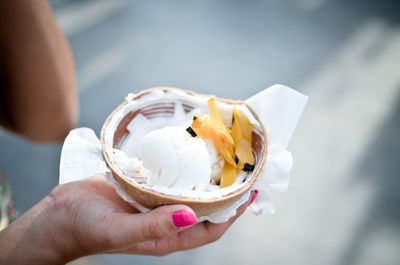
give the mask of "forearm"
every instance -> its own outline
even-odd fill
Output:
[[[64,264],[80,256],[76,246],[72,245],[74,241],[63,227],[62,220],[58,220],[60,213],[52,202],[51,198],[47,197],[40,202],[0,233],[0,264],[54,264]]]
[[[0,102],[0,122],[6,127],[32,140],[43,141],[55,141],[62,140],[70,129],[75,125],[78,114],[78,104],[75,86],[74,66],[71,52],[65,39],[58,27],[48,4],[45,0],[13,0],[13,1],[0,1]]]

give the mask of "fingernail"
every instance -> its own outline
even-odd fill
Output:
[[[258,194],[258,190],[254,190],[254,192],[251,198],[250,204],[253,203],[256,198],[257,198]]]
[[[191,211],[184,209],[186,210],[183,210],[177,211],[172,214],[172,220],[175,227],[180,228],[191,225],[197,223],[197,219],[194,213]]]

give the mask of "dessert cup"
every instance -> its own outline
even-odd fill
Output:
[[[149,104],[142,104],[138,107],[134,106],[125,113],[115,125],[113,125],[112,135],[105,135],[111,131],[108,129],[114,116],[120,114],[120,110],[124,108],[129,102],[125,101],[112,112],[106,120],[101,131],[101,138],[102,152],[107,165],[110,169],[115,180],[124,192],[130,196],[136,202],[149,209],[153,209],[162,205],[179,204],[184,204],[192,208],[198,217],[206,216],[225,209],[232,205],[248,191],[250,190],[263,170],[267,155],[267,138],[265,130],[256,113],[250,107],[246,105],[254,119],[258,122],[259,126],[255,126],[252,133],[252,145],[255,164],[254,170],[250,172],[243,184],[231,192],[215,198],[193,198],[161,193],[143,185],[128,180],[115,165],[110,157],[109,151],[106,147],[106,138],[111,140],[112,148],[118,148],[129,132],[127,129],[128,124],[139,114],[143,115],[148,119],[156,118],[162,116],[173,116],[176,100],[180,101],[185,112],[188,113],[196,107],[195,103],[181,98],[174,99],[168,98],[162,98],[158,100],[149,100]],[[211,98],[212,96],[198,94],[190,91],[167,87],[158,87],[145,90],[132,96],[129,101],[139,100],[147,94],[157,91],[167,92],[174,91],[181,93],[186,93],[191,96]],[[215,98],[218,101],[228,104],[244,105],[244,101],[237,101]]]

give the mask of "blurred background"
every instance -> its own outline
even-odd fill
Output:
[[[173,86],[233,99],[244,99],[275,83],[282,83],[308,95],[310,100],[289,147],[295,159],[290,190],[285,193],[271,195],[278,212],[273,215],[254,216],[247,212],[218,242],[197,249],[173,254],[162,258],[124,255],[102,255],[87,257],[70,264],[122,265],[127,264],[276,264],[280,265],[303,264],[400,264],[400,2],[385,0],[376,1],[360,0],[211,0],[195,1],[53,0],[51,4],[60,25],[67,37],[74,53],[81,110],[79,126],[92,127],[98,134],[106,117],[123,99],[127,93],[155,86]],[[22,212],[30,208],[49,192],[58,182],[58,170],[61,145],[40,145],[27,142],[4,131],[0,131],[0,170],[9,180],[17,208]]]

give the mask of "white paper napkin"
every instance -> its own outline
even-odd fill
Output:
[[[291,153],[286,149],[305,106],[307,102],[308,97],[288,87],[281,85],[274,85],[258,93],[245,101],[257,114],[266,130],[268,139],[268,153],[267,160],[262,173],[257,180],[253,188],[259,191],[258,195],[255,201],[251,204],[250,208],[254,214],[267,213],[273,213],[275,210],[273,204],[268,197],[268,193],[272,191],[286,191],[289,184],[289,176],[293,163],[293,159]],[[61,153],[59,183],[62,184],[86,179],[98,174],[102,174],[106,176],[108,182],[115,186],[117,191],[121,198],[130,203],[142,211],[147,211],[148,209],[140,205],[127,195],[119,186],[114,179],[103,158],[100,141],[96,136],[93,130],[89,128],[79,128],[71,131],[65,140]],[[200,218],[200,221],[208,221],[216,223],[224,222],[236,214],[236,209],[241,205],[248,200],[251,192],[249,191],[242,196],[235,204],[228,208],[208,216]]]

